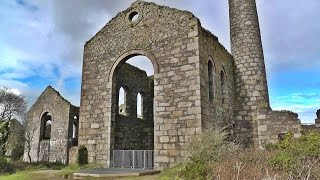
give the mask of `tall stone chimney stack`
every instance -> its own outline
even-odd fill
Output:
[[[235,133],[239,136],[237,137],[245,146],[256,146],[257,132],[257,126],[255,121],[257,112],[261,110],[270,110],[268,91],[263,51],[256,4],[256,0],[229,0],[230,31],[231,43],[231,48],[235,63],[236,102],[235,113]]]

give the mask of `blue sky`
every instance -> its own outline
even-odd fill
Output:
[[[43,90],[50,84],[75,105],[79,106],[82,62],[83,45],[114,16],[120,11],[129,7],[133,0],[67,0],[1,0],[0,5],[0,86],[5,86],[19,91],[27,97],[30,106]],[[320,109],[320,35],[320,23],[316,23],[320,17],[320,0],[292,0],[288,1],[270,0],[257,0],[267,71],[270,99],[272,108],[277,110],[286,109],[297,112],[302,122],[309,123],[314,122],[316,109]],[[228,11],[227,0],[155,0],[156,3],[190,11],[200,19],[203,26],[219,37],[220,41],[230,52]]]

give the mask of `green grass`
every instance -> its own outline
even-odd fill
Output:
[[[90,169],[101,168],[101,166],[99,165],[89,165],[91,164],[85,165],[81,165],[81,166],[76,164],[72,164],[70,165],[69,165],[63,168],[58,172],[57,173],[57,174],[62,175],[72,174],[73,173],[78,171],[82,169]]]
[[[58,168],[53,168],[57,170],[54,170],[51,168],[46,167],[42,165],[28,165],[24,171],[20,171],[16,173],[12,174],[1,175],[0,180],[38,180],[48,179],[63,180],[63,175],[70,175],[82,169],[88,169],[101,168],[101,166],[93,165],[85,165],[81,166],[77,165],[69,165],[64,167]],[[155,179],[166,180],[174,179],[174,178],[177,174],[180,168],[180,166],[175,166],[177,167],[169,168],[164,170],[159,174],[147,176],[140,177],[136,177],[116,178],[117,179],[130,179],[134,180],[139,179],[151,180]],[[100,178],[86,177],[85,180],[98,180],[102,178]]]
[[[63,179],[62,176],[65,175],[69,175],[80,170],[81,169],[88,169],[97,168],[101,166],[91,165],[86,165],[82,166],[76,165],[70,165],[63,167],[58,168],[54,167],[55,168],[49,168],[45,167],[42,165],[37,165],[33,166],[29,164],[26,170],[17,172],[13,174],[9,174],[3,175],[0,176],[0,180],[28,180],[32,179],[33,180],[54,179]]]
[[[167,180],[178,179],[177,177],[179,170],[180,172],[181,166],[179,165],[176,166],[171,168],[168,168],[160,172],[162,173],[159,174],[151,175],[136,177],[125,177],[117,178],[115,179],[124,180],[142,180],[140,179],[147,180]]]
[[[177,166],[163,170],[159,175],[159,179],[164,180],[170,180],[175,178],[173,177],[176,177],[181,168],[181,166],[177,165]]]
[[[14,174],[4,175],[0,176],[0,180],[21,180],[38,179],[43,178],[43,175],[41,175],[31,174],[32,171],[35,171],[33,170],[27,170],[29,171],[24,171],[18,172]]]

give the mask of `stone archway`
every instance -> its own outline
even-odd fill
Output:
[[[109,74],[109,82],[112,82],[112,79],[115,72],[117,68],[118,66],[118,68],[125,62],[129,59],[135,56],[141,55],[146,57],[152,62],[154,71],[154,74],[157,74],[159,71],[159,65],[155,56],[150,52],[146,50],[140,49],[133,49],[135,50],[131,50],[127,51],[117,58],[117,59],[113,64]]]
[[[48,111],[44,111],[40,117],[40,127],[39,142],[38,153],[38,157],[40,161],[49,161],[50,159],[50,146],[51,130],[53,119],[53,115]]]
[[[123,167],[128,168],[141,167],[153,167],[154,134],[154,116],[153,112],[154,104],[154,80],[153,76],[147,76],[146,72],[136,67],[126,63],[127,60],[136,56],[144,56],[144,54],[148,54],[150,58],[153,57],[153,61],[146,56],[153,66],[154,72],[158,72],[154,66],[158,67],[154,57],[148,53],[142,53],[141,51],[134,50],[123,54],[114,64],[109,78],[112,83],[111,115],[110,149],[110,156],[112,167]],[[123,114],[119,113],[118,107],[119,95],[119,89],[122,87],[126,87],[126,100],[124,106],[127,113]],[[143,110],[142,119],[137,117],[137,96],[140,92],[144,94],[143,103]]]

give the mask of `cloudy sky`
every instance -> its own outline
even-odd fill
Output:
[[[25,95],[30,106],[49,84],[60,91],[62,95],[74,104],[79,106],[81,77],[83,45],[114,16],[119,12],[129,7],[133,0],[1,0],[0,5],[0,85],[15,89]],[[257,0],[260,21],[267,69],[271,105],[273,109],[288,109],[298,113],[301,120],[306,123],[314,122],[316,112],[320,107],[320,23],[317,23],[320,18],[320,0],[292,0],[288,1],[270,0]],[[155,0],[156,3],[190,11],[194,13],[200,19],[203,26],[219,37],[221,43],[230,51],[229,34],[229,27],[227,0]]]

